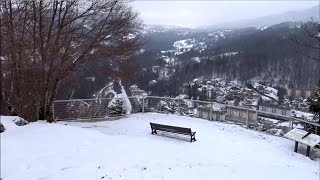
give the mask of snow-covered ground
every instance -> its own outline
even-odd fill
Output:
[[[320,153],[313,151],[312,156],[313,160],[303,155],[305,148],[298,149],[300,153],[293,153],[294,142],[283,138],[263,134],[234,125],[217,123],[199,119],[181,116],[151,113],[135,114],[116,120],[92,122],[60,122],[56,124],[50,124],[43,122],[37,122],[21,127],[15,126],[11,120],[15,117],[2,116],[1,121],[7,129],[1,136],[1,177],[5,180],[19,180],[23,179],[38,180],[69,180],[73,179],[82,180],[111,179],[147,180],[156,179],[188,179],[193,180],[197,179],[242,180],[300,180],[304,179],[313,180],[319,180],[319,158],[314,157]],[[151,135],[149,122],[156,122],[192,128],[196,133],[197,141],[192,143],[175,138],[165,137],[170,135],[163,133],[159,135]]]
[[[195,40],[193,39],[184,39],[186,40],[182,40],[174,42],[173,46],[178,50],[183,49],[189,50],[190,49],[194,46]]]
[[[228,53],[224,53],[219,55],[217,55],[221,57],[226,56],[231,56],[239,54],[239,52],[226,52]]]
[[[293,116],[296,117],[305,119],[309,121],[312,121],[314,118],[314,114],[310,113],[297,110],[293,110]]]

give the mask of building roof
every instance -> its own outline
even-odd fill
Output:
[[[210,111],[210,107],[203,106],[199,106],[198,108],[197,106],[198,111],[205,111],[209,112]],[[212,109],[212,112],[215,113],[224,113],[227,111],[224,109]]]
[[[231,109],[239,110],[248,111],[255,112],[257,111],[253,109],[243,108],[245,107],[234,106],[228,105],[226,106],[228,110],[228,108]]]
[[[275,108],[287,110],[291,110],[289,107],[277,105],[268,103],[262,103],[258,105],[261,106]]]

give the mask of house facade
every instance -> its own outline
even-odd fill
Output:
[[[298,97],[308,98],[312,96],[314,93],[312,90],[307,90],[291,89],[287,89],[287,93],[289,96]]]
[[[287,107],[277,106],[279,105],[267,104],[260,104],[259,107],[259,111],[263,111],[264,112],[278,114],[287,116],[291,116],[291,109]]]
[[[211,113],[210,111],[210,107],[198,107],[197,110],[197,117],[210,120],[213,121],[223,121],[225,120],[225,116],[226,112],[225,110],[211,110]],[[212,115],[209,114],[212,113]]]
[[[257,123],[258,116],[257,115],[257,111],[253,109],[249,109],[235,106],[229,106],[228,104],[227,108],[227,112],[225,116],[225,119],[231,121],[239,122],[243,123],[247,123],[248,121],[248,125],[256,125]]]

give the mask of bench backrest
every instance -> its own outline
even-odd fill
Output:
[[[180,127],[176,126],[172,126],[160,124],[152,123],[150,122],[151,127],[158,130],[161,130],[173,132],[179,132],[185,134],[191,134],[191,129],[189,128]]]

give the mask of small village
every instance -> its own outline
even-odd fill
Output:
[[[306,98],[313,93],[307,92],[307,96],[301,97],[299,91],[293,96],[291,92],[291,98],[285,91],[282,97],[280,97],[277,89],[257,83],[255,83],[250,89],[250,85],[244,85],[234,81],[226,82],[218,78],[211,81],[202,81],[195,79],[192,83],[185,85],[184,93],[174,98],[166,97],[156,97],[148,96],[148,93],[142,90],[134,84],[130,89],[133,95],[140,103],[133,106],[141,109],[143,96],[145,99],[145,111],[156,112],[164,112],[201,118],[216,121],[226,121],[247,126],[266,133],[275,135],[282,136],[292,128],[302,128],[300,129],[310,128],[306,122],[314,123],[318,123],[318,119],[304,108],[306,105]],[[312,131],[320,132],[317,128],[313,127]],[[282,98],[281,105],[278,100]]]

